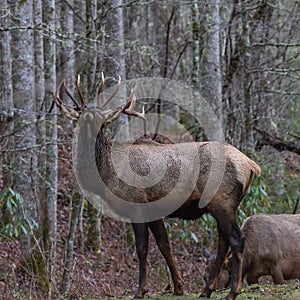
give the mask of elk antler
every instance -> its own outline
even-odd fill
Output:
[[[113,98],[117,93],[121,85],[121,77],[119,76],[118,82],[115,89],[110,97],[103,102],[100,106],[101,109],[103,109]],[[103,72],[101,72],[101,81],[99,85],[98,91],[98,95],[97,100],[99,104],[100,102],[100,96],[103,90],[105,84],[105,80]]]
[[[81,102],[82,108],[85,104],[85,101],[81,91],[80,84],[80,74],[78,74],[77,83],[77,88],[78,92]]]
[[[50,113],[55,103],[57,107],[63,111],[69,119],[76,120],[78,120],[82,111],[83,107],[83,104],[81,107],[78,103],[67,89],[65,80],[63,80],[58,86],[55,92],[54,99],[53,103],[49,111]],[[60,92],[63,87],[65,91],[75,105],[75,107],[70,106],[64,103],[63,102],[60,97]]]
[[[140,118],[143,120],[144,128],[144,134],[146,134],[146,124],[145,113],[144,106],[142,107],[142,111],[141,113],[134,110],[136,103],[136,97],[134,93],[135,89],[135,85],[131,90],[131,93],[129,103],[130,103],[129,107],[124,109],[123,113],[127,114],[128,115],[132,115]]]
[[[78,92],[79,97],[79,101],[76,100],[69,91],[66,84],[66,81],[64,80],[59,84],[55,92],[53,102],[51,107],[49,113],[51,112],[55,104],[61,110],[65,113],[68,118],[74,120],[78,120],[85,107],[85,101],[83,95],[81,91],[80,82],[80,75],[78,75],[76,87]],[[119,89],[121,84],[121,77],[119,76],[118,82],[115,89],[110,97],[103,102],[98,109],[102,110],[105,105],[115,96]],[[74,104],[74,106],[71,106],[64,103],[60,97],[60,95],[62,88]],[[104,87],[105,81],[104,75],[102,71],[101,76],[101,81],[98,88],[98,96],[97,100],[100,101],[100,95]],[[105,111],[108,116],[112,115],[111,112],[114,113],[114,111],[109,110]],[[123,109],[121,106],[117,109],[121,113]]]
[[[99,97],[102,92],[105,85],[105,79],[104,74],[105,73],[101,72],[101,81],[98,88],[98,96],[97,100],[101,100],[99,98]],[[99,101],[97,102],[101,103]]]

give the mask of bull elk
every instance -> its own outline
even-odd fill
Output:
[[[80,101],[75,100],[68,90],[64,80],[57,88],[55,95],[55,102],[57,106],[69,118],[80,123],[78,144],[84,143],[84,151],[78,150],[75,159],[75,169],[78,176],[85,189],[95,193],[100,193],[97,180],[85,180],[90,177],[90,173],[96,159],[96,168],[101,179],[112,193],[129,203],[152,203],[169,193],[179,177],[181,165],[186,165],[192,169],[196,161],[201,162],[201,170],[195,181],[195,188],[188,198],[174,211],[166,216],[192,220],[199,218],[206,213],[211,213],[216,220],[219,238],[218,245],[218,252],[215,264],[208,281],[202,292],[200,297],[209,297],[216,288],[219,274],[228,249],[231,247],[233,271],[231,289],[227,299],[235,299],[241,290],[241,268],[243,244],[243,239],[236,220],[236,210],[252,181],[254,174],[260,176],[260,167],[233,146],[227,144],[215,142],[199,142],[172,144],[161,144],[154,141],[141,139],[138,143],[126,146],[132,167],[136,173],[142,176],[149,171],[148,160],[156,160],[156,163],[166,162],[167,168],[161,181],[157,184],[146,188],[136,187],[127,184],[119,178],[114,167],[111,155],[112,149],[112,142],[105,134],[105,130],[110,123],[118,118],[122,113],[136,116],[145,120],[144,113],[139,113],[134,110],[135,100],[134,92],[131,92],[128,103],[113,109],[104,109],[105,105],[114,97],[120,84],[120,80],[115,91],[103,104],[92,107],[87,105],[80,90],[80,81],[77,85]],[[137,254],[139,261],[139,284],[135,294],[135,298],[143,298],[147,290],[147,261],[149,229],[152,231],[159,249],[166,261],[171,274],[174,286],[174,294],[183,295],[183,281],[171,256],[170,247],[163,219],[161,217],[153,221],[142,223],[131,220],[135,236]],[[217,191],[209,203],[202,208],[199,203],[212,167],[211,149],[216,146],[224,147],[224,154],[216,159],[224,161],[224,175]],[[111,202],[111,208],[122,216],[127,208],[122,203]],[[64,104],[60,96],[62,89],[69,96],[74,103],[74,107]],[[91,123],[88,129],[84,122],[80,124],[82,119],[93,119],[96,113],[101,121],[97,126],[97,122]],[[83,142],[80,138],[88,135],[87,130],[96,132],[96,141],[89,142],[86,138]],[[192,146],[196,149],[197,160],[189,153]],[[104,87],[104,76],[99,88],[99,95]],[[124,152],[124,148],[119,148],[120,153]],[[180,162],[177,156],[180,151]]]

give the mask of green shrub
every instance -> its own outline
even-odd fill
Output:
[[[240,226],[244,220],[249,216],[259,213],[267,213],[270,208],[270,204],[267,192],[268,188],[266,180],[262,177],[255,177],[247,193],[243,199],[237,211],[237,219]]]
[[[27,234],[33,230],[37,225],[34,219],[28,216],[24,213],[23,206],[23,202],[24,202],[22,197],[20,193],[15,192],[10,188],[6,188],[0,193],[0,197],[1,213],[0,233],[3,237],[11,239],[14,238],[18,238],[22,234]]]

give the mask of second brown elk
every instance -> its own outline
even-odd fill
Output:
[[[90,106],[84,101],[78,81],[78,93],[81,101],[75,100],[68,90],[64,81],[58,86],[55,95],[55,101],[58,108],[69,118],[78,122],[79,137],[77,151],[74,163],[77,177],[85,189],[96,194],[102,194],[99,190],[99,182],[89,180],[96,158],[96,167],[100,177],[111,192],[127,202],[136,203],[151,203],[161,198],[169,192],[170,184],[175,184],[182,165],[193,167],[196,162],[190,152],[191,147],[196,148],[197,160],[201,162],[201,168],[196,180],[196,185],[191,194],[180,207],[165,217],[174,217],[191,220],[199,218],[206,213],[211,213],[217,222],[219,240],[217,258],[207,283],[201,293],[201,297],[209,297],[216,288],[219,274],[227,252],[230,246],[232,254],[232,276],[231,289],[227,299],[235,299],[241,290],[241,276],[243,241],[242,235],[236,220],[236,210],[252,181],[254,174],[260,176],[261,169],[257,164],[231,145],[215,142],[198,142],[174,144],[161,144],[154,141],[140,139],[138,143],[130,145],[128,149],[132,165],[138,174],[147,174],[149,167],[148,160],[155,159],[157,163],[167,163],[167,168],[164,176],[159,184],[146,188],[138,188],[127,184],[119,178],[113,165],[111,154],[112,150],[112,141],[106,136],[105,131],[108,125],[119,117],[122,113],[136,116],[145,119],[143,114],[134,111],[135,97],[132,92],[126,104],[106,111],[104,107],[117,91],[101,105]],[[161,217],[153,221],[140,223],[132,221],[136,244],[136,248],[139,261],[139,281],[138,288],[135,293],[135,298],[143,298],[147,290],[147,257],[148,251],[149,229],[154,236],[159,249],[166,261],[170,271],[174,287],[174,294],[183,295],[183,282],[172,257],[163,218]],[[199,207],[199,202],[211,171],[212,163],[211,151],[215,147],[222,147],[225,152],[216,159],[224,162],[224,175],[221,179],[220,185],[216,193],[205,207]],[[126,216],[126,207],[120,202],[109,202],[110,207],[118,214]],[[63,89],[74,103],[74,108],[63,103],[60,94]],[[86,138],[91,131],[95,131],[97,141],[90,141]],[[88,127],[82,120],[92,120],[97,116],[101,122],[91,122]],[[100,93],[104,86],[104,77],[98,89]],[[178,151],[180,151],[180,164],[178,160]],[[121,153],[125,148],[120,148]]]
[[[248,284],[253,284],[258,283],[261,276],[270,275],[275,284],[283,284],[284,280],[295,279],[300,279],[300,214],[257,214],[247,218],[244,222],[241,229],[244,236],[244,243],[242,273],[242,277],[245,277]],[[230,283],[230,279],[232,271],[230,252],[226,259],[219,276],[219,282],[218,289],[226,288]],[[215,259],[215,255],[206,252],[207,262],[207,266],[204,278],[207,282],[209,279],[209,274],[212,269],[212,264]]]

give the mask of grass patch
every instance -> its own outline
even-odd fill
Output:
[[[272,284],[259,284],[248,286],[243,288],[242,292],[237,298],[237,300],[257,300],[261,299],[268,300],[283,300],[287,299],[292,300],[300,300],[300,282],[294,284],[280,285],[277,286]],[[182,296],[175,296],[171,294],[164,294],[160,295],[154,295],[146,296],[145,299],[154,300],[199,300],[199,294],[189,294]],[[215,300],[224,300],[229,292],[229,289],[227,289],[223,291],[218,291],[213,293],[210,299]],[[122,299],[127,300],[132,299],[132,297],[128,297],[124,298],[106,298],[107,300],[118,299]]]

